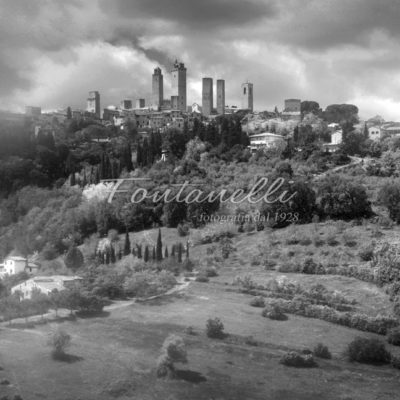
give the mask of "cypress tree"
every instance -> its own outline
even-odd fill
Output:
[[[156,248],[156,259],[157,261],[161,261],[163,259],[162,252],[162,242],[161,233],[161,229],[159,228],[157,241]]]
[[[186,259],[189,259],[189,241],[187,241],[186,248]]]
[[[148,245],[145,246],[144,257],[144,261],[147,262],[149,261],[149,250]]]
[[[110,257],[110,261],[113,265],[116,261],[116,256],[114,247],[111,244]]]
[[[181,263],[182,261],[182,247],[183,247],[181,243],[179,243],[178,248],[178,262]]]
[[[172,245],[171,254],[172,257],[175,257],[175,245],[176,244]]]
[[[70,176],[70,185],[71,187],[76,185],[75,174],[75,172],[72,172]]]
[[[130,242],[128,229],[126,229],[125,237],[124,248],[124,255],[126,256],[130,254],[131,250],[131,246]]]
[[[110,264],[110,250],[108,249],[106,250],[105,259],[105,264],[108,264],[106,265]]]
[[[167,246],[165,247],[164,258],[168,258],[169,256],[168,251],[168,247]]]
[[[156,259],[156,250],[155,246],[153,246],[152,255],[152,260],[155,261]]]
[[[142,257],[142,245],[140,244],[141,245],[137,245],[137,256],[140,260]]]

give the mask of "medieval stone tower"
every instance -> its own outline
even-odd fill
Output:
[[[163,87],[163,75],[161,69],[158,67],[154,69],[154,72],[152,76],[152,94],[151,107],[154,109],[159,110],[162,105],[163,101],[164,94]]]
[[[216,98],[217,104],[217,113],[220,114],[224,114],[225,112],[225,80],[219,79],[217,81],[217,100]]]
[[[249,109],[252,113],[253,111],[253,84],[248,82],[244,83],[243,83],[241,88],[242,90],[242,108],[245,109]]]
[[[172,71],[172,92],[173,92],[172,96],[178,96],[177,103],[177,109],[183,112],[187,112],[187,96],[186,73],[186,69],[183,62],[182,64],[176,60],[174,64],[174,68]]]
[[[203,78],[202,83],[202,111],[203,115],[208,116],[212,114],[213,108],[213,79],[211,78]]]

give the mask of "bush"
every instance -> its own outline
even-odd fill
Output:
[[[389,363],[391,359],[391,354],[387,351],[383,342],[377,339],[371,338],[367,338],[357,337],[348,345],[346,353],[350,361],[356,361],[361,363],[378,364]]]
[[[371,261],[373,257],[374,252],[373,249],[374,246],[372,245],[368,245],[370,246],[365,246],[362,248],[361,249],[358,254],[361,260],[364,261]]]
[[[157,361],[157,377],[175,377],[175,370],[174,363],[178,362],[183,363],[187,363],[187,354],[184,341],[181,337],[175,335],[171,335],[166,338],[164,342],[161,350],[161,354]]]
[[[48,341],[48,345],[52,347],[52,354],[53,358],[58,359],[62,358],[65,354],[65,352],[66,348],[70,346],[71,342],[71,336],[64,331],[62,330],[57,330],[51,334]]]
[[[196,276],[195,281],[198,282],[205,283],[209,282],[209,278],[208,277],[204,272],[201,272]]]
[[[316,367],[317,365],[312,355],[308,354],[309,355],[303,355],[299,353],[294,351],[291,351],[287,353],[281,358],[280,363],[287,366],[301,368],[309,368]]]
[[[388,343],[396,346],[400,346],[400,330],[399,328],[395,328],[391,330],[388,333],[387,339]]]
[[[204,272],[204,274],[208,277],[214,277],[218,276],[218,273],[215,267],[211,266],[212,267],[206,267],[203,272]]]
[[[284,314],[282,309],[277,305],[273,305],[264,309],[262,313],[262,316],[266,317],[272,320],[274,320],[283,321],[288,319],[288,317]]]
[[[391,364],[393,368],[400,369],[400,357],[392,356],[391,360]]]
[[[224,326],[220,319],[216,318],[212,319],[211,318],[207,320],[206,329],[206,333],[209,338],[213,338],[220,339],[224,338],[225,334],[224,333]]]
[[[332,356],[327,346],[322,344],[323,343],[319,343],[314,347],[313,352],[314,356],[325,359],[331,359],[332,357]]]
[[[258,297],[254,297],[250,302],[250,305],[254,307],[265,307],[265,302],[263,297],[259,296]]]
[[[184,237],[188,235],[190,230],[188,225],[180,223],[177,227],[178,234],[180,237]]]

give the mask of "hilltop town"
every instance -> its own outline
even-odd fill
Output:
[[[317,100],[284,99],[272,110],[257,110],[253,95],[257,84],[246,82],[237,88],[243,103],[239,106],[225,106],[225,80],[217,79],[215,97],[213,78],[202,78],[202,104],[188,106],[185,64],[177,61],[172,72],[172,94],[165,98],[162,68],[156,67],[151,79],[152,99],[123,99],[120,105],[101,109],[101,93],[90,91],[86,108],[44,112],[38,106],[27,106],[25,114],[0,111],[0,320],[2,336],[0,351],[0,393],[8,399],[46,398],[51,399],[169,398],[275,399],[392,399],[397,396],[400,359],[400,314],[398,245],[400,214],[400,124],[377,116],[362,121],[356,104],[333,104],[321,108]]]

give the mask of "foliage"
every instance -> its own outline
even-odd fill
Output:
[[[267,306],[262,312],[262,316],[266,317],[272,320],[276,320],[281,321],[287,320],[288,318],[284,313],[282,309],[279,307],[280,306],[276,304],[271,306]]]
[[[368,199],[365,189],[360,185],[355,184],[348,179],[346,179],[338,175],[334,175],[325,177],[319,184],[317,198],[318,207],[321,214],[326,217],[349,220],[350,219],[368,217],[372,215],[371,205]]]
[[[164,342],[161,350],[161,354],[157,362],[157,377],[161,378],[163,377],[167,377],[171,378],[175,376],[175,369],[174,364],[178,362],[181,363],[187,363],[187,353],[183,339],[180,337],[175,335],[171,335],[166,338]]]
[[[259,296],[256,296],[258,297],[254,297],[250,302],[250,305],[254,307],[261,307],[261,308],[265,307],[265,301],[263,297]]]
[[[313,352],[314,356],[325,359],[331,359],[332,357],[332,356],[327,346],[321,343],[319,343],[314,347]]]
[[[280,363],[287,366],[291,367],[302,368],[309,368],[316,367],[317,365],[312,355],[310,354],[305,355],[294,351],[290,351],[290,352],[284,354],[280,360]]]
[[[82,252],[75,246],[71,246],[66,255],[64,259],[65,265],[70,269],[74,271],[78,270],[79,269],[83,266],[84,261]]]
[[[393,328],[395,329],[391,329],[388,333],[387,338],[388,343],[389,343],[396,346],[400,346],[400,329],[398,328]]]
[[[389,363],[391,359],[391,355],[386,349],[384,343],[380,340],[373,338],[356,337],[348,346],[346,352],[347,356],[350,361],[356,361],[361,363],[378,364],[382,364]]]
[[[225,337],[224,328],[222,321],[218,318],[211,319],[211,318],[207,320],[206,327],[206,333],[209,338],[212,338],[221,339]]]
[[[51,333],[48,341],[48,345],[52,347],[52,356],[56,359],[61,358],[64,354],[65,356],[65,350],[70,346],[71,342],[71,336],[63,330],[59,329]]]

